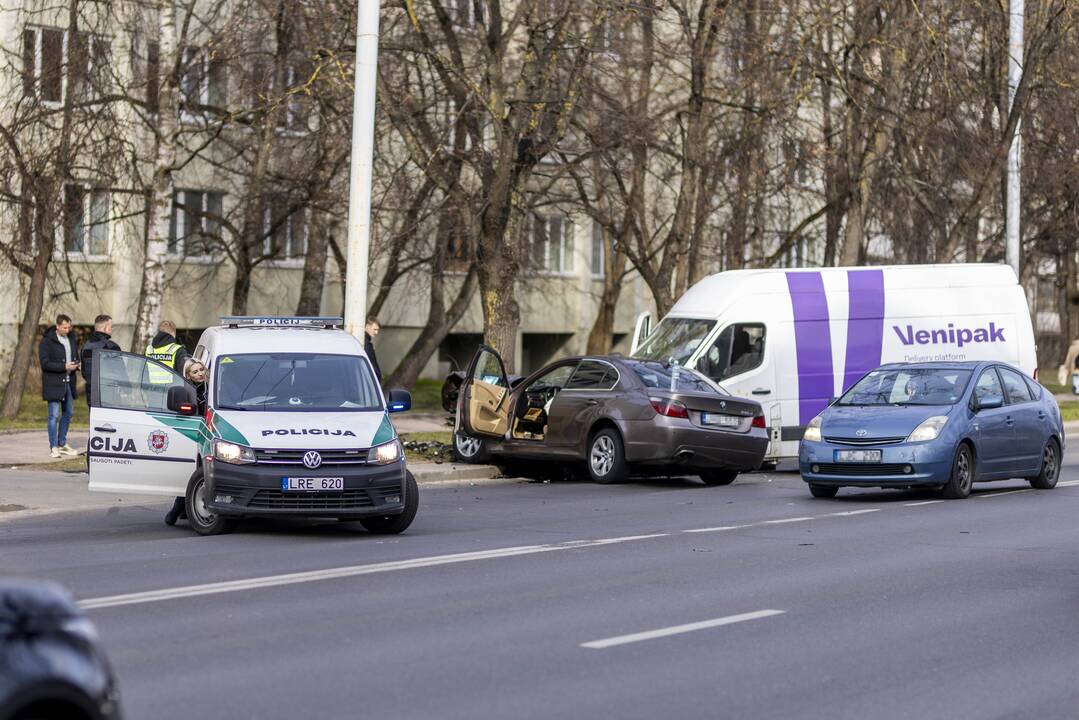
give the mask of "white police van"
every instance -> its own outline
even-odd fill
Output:
[[[185,497],[187,514],[194,531],[204,535],[226,532],[243,516],[300,516],[358,520],[369,532],[400,533],[412,523],[419,502],[415,478],[407,471],[401,444],[387,414],[410,409],[412,399],[407,391],[395,390],[384,396],[360,341],[342,330],[342,318],[270,317],[226,317],[203,333],[192,356],[209,368],[204,399],[180,374],[145,356],[108,350],[95,351],[92,365],[88,483],[91,491],[145,493]]]

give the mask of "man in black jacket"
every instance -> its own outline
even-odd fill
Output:
[[[74,335],[70,333],[72,326],[70,317],[61,313],[57,317],[55,326],[46,330],[39,344],[39,359],[42,370],[42,397],[48,404],[48,429],[51,457],[58,458],[62,455],[77,455],[78,451],[67,444],[67,434],[73,411],[73,403],[77,393],[76,386],[79,353]]]
[[[382,379],[382,375],[375,353],[373,345],[373,338],[378,335],[380,328],[380,324],[377,318],[370,316],[366,318],[365,327],[365,333],[364,350],[372,366],[377,380],[381,385]]]
[[[121,351],[120,346],[111,339],[113,328],[113,320],[108,314],[100,314],[95,319],[95,329],[82,349],[80,357],[81,361],[81,373],[85,383],[85,393],[88,406],[91,399],[92,365],[92,350],[110,350]]]

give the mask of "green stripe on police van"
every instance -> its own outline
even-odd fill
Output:
[[[214,429],[219,437],[224,440],[249,446],[249,442],[245,436],[218,413],[212,411],[212,424]]]
[[[389,419],[388,414],[384,414],[383,419],[371,442],[371,446],[375,446],[389,441],[396,437],[396,432],[392,424]]]
[[[160,414],[150,413],[150,416],[163,425],[178,432],[194,442],[199,443],[205,438],[209,438],[209,432],[202,417],[180,416],[168,414]]]

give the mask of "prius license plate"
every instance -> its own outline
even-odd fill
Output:
[[[709,425],[723,427],[738,427],[742,421],[740,417],[731,415],[701,412],[701,421],[703,425]]]
[[[882,459],[882,451],[878,449],[865,449],[863,450],[839,450],[835,451],[835,461],[842,463],[880,463]]]
[[[281,477],[281,490],[287,492],[326,492],[343,491],[343,477]]]

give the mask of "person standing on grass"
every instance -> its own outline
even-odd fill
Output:
[[[58,458],[64,455],[76,456],[79,452],[67,444],[67,434],[73,412],[74,399],[77,395],[76,384],[79,352],[75,338],[71,331],[72,325],[70,316],[61,313],[56,319],[56,324],[45,331],[39,345],[39,359],[42,371],[42,397],[48,404],[48,433],[50,445],[50,457]]]
[[[382,374],[379,365],[377,361],[373,344],[373,338],[378,335],[380,328],[380,323],[377,318],[370,316],[366,318],[365,329],[364,350],[373,368],[377,380],[381,385],[382,379]]]
[[[80,357],[81,361],[81,373],[85,383],[85,393],[88,406],[91,400],[92,366],[92,350],[108,350],[121,351],[120,347],[111,337],[113,330],[113,320],[108,314],[99,314],[95,319],[95,329],[90,338],[83,347]]]

